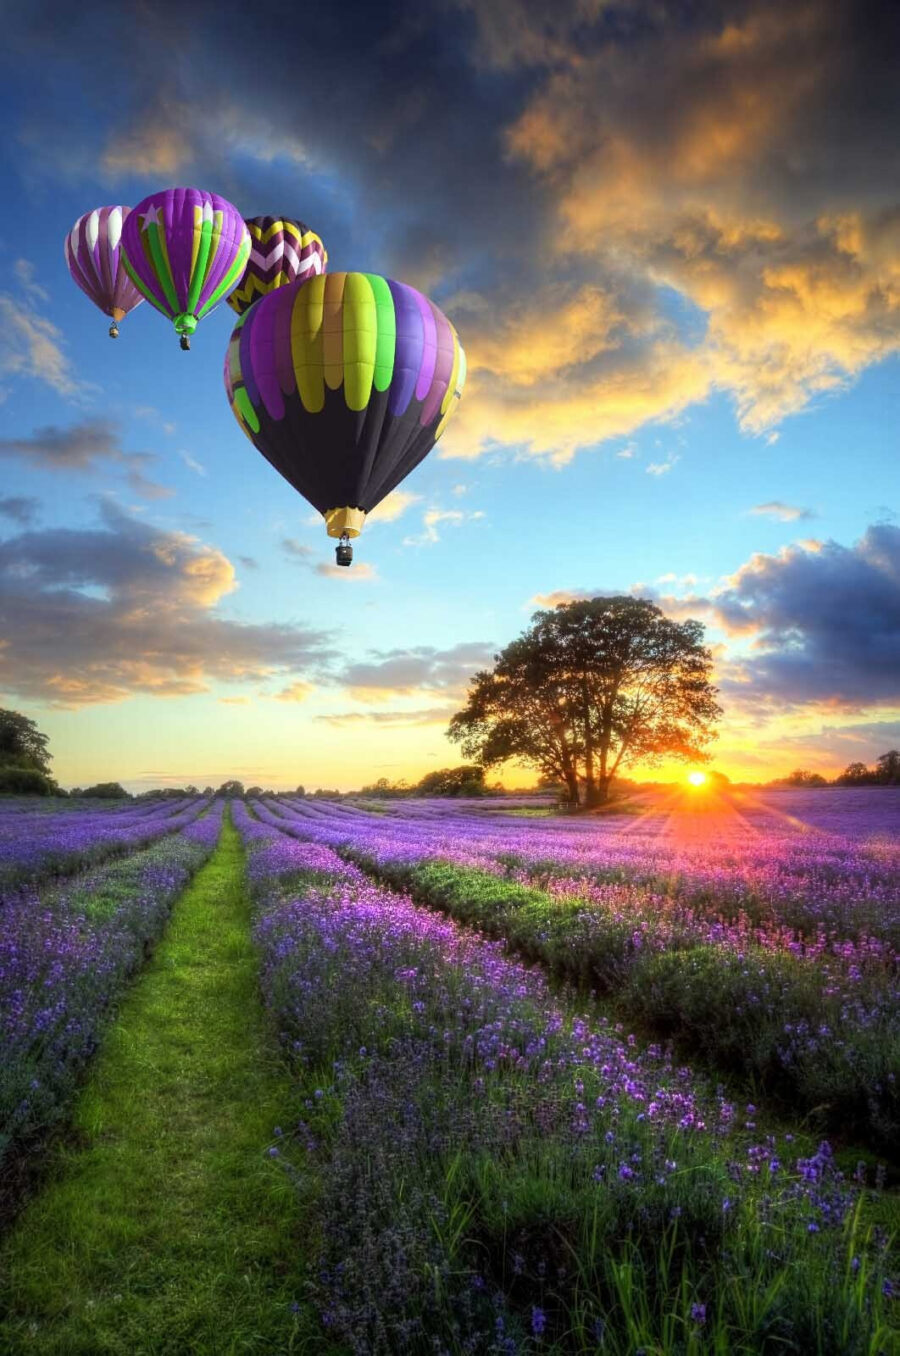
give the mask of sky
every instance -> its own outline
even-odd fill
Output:
[[[0,224],[0,705],[26,712],[50,735],[54,772],[63,786],[116,778],[132,789],[237,778],[271,787],[356,787],[380,777],[411,780],[462,759],[443,733],[473,674],[527,625],[533,610],[575,597],[631,592],[706,625],[724,712],[713,765],[736,780],[766,780],[802,766],[829,774],[900,744],[900,83],[900,9],[863,0],[709,2],[657,0],[419,0],[382,4],[336,1],[313,12],[274,0],[257,13],[234,0],[35,2],[5,15],[0,98],[5,213]],[[338,570],[321,520],[248,443],[228,407],[221,366],[235,316],[225,304],[203,320],[186,355],[163,317],[144,304],[123,322],[119,341],[66,273],[62,242],[78,215],[182,183],[221,193],[245,215],[282,214],[307,221],[326,242],[330,269],[368,269],[421,287],[454,321],[469,358],[465,396],[438,447],[366,524],[352,570]],[[507,784],[527,784],[535,774],[509,769]]]

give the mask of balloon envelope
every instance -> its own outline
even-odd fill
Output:
[[[124,224],[122,238],[126,267],[134,283],[157,310],[173,320],[176,329],[184,338],[194,332],[198,321],[226,297],[242,276],[250,251],[250,235],[237,209],[222,197],[194,188],[172,188],[149,195],[133,209]]]
[[[295,281],[304,281],[325,271],[327,263],[327,253],[320,237],[301,221],[267,215],[245,220],[251,239],[251,252],[244,274],[228,299],[229,305],[239,316],[261,297],[278,288]]]
[[[456,406],[465,379],[465,356],[454,327],[434,304],[411,286],[368,273],[330,273],[280,288],[251,307],[235,327],[226,357],[225,382],[233,413],[255,446],[299,493],[325,515],[330,535],[358,535],[365,513],[371,510],[413,470],[432,448]]]
[[[117,322],[142,301],[144,297],[128,276],[122,255],[121,242],[123,225],[131,210],[126,206],[116,205],[98,208],[81,216],[75,223],[65,242],[65,257],[70,274],[79,287],[102,312]]]

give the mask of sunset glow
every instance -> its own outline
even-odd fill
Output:
[[[707,774],[699,770],[695,770],[688,773],[687,780],[690,786],[696,789],[704,787],[707,782]]]

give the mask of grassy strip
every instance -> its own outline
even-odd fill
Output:
[[[293,1099],[289,1080],[269,1048],[258,999],[256,957],[250,940],[243,849],[235,829],[226,820],[218,849],[179,901],[170,928],[144,975],[124,1004],[76,1109],[75,1142],[57,1147],[48,1188],[23,1213],[0,1258],[0,1351],[45,1356],[155,1356],[159,1353],[287,1352],[300,1349],[312,1328],[306,1309],[297,1304],[304,1281],[304,1196],[286,1167],[291,1151],[271,1158],[266,1151],[279,1142],[275,1127],[290,1125]]]
[[[341,853],[387,884],[410,891],[415,899],[506,942],[520,955],[542,964],[556,977],[613,998],[617,1008],[647,1029],[678,1042],[678,1046],[795,1112],[808,1114],[819,1127],[896,1159],[900,1138],[900,1035],[891,1012],[867,1024],[855,1022],[839,996],[829,1002],[817,967],[788,955],[750,948],[742,955],[709,944],[660,953],[635,948],[629,924],[581,901],[556,899],[538,888],[516,884],[482,871],[438,860],[377,862],[347,845]]]
[[[221,804],[193,824],[139,852],[6,902],[0,913],[0,1185],[0,1233],[7,1225],[43,1169],[47,1138],[55,1127],[67,1119],[86,1065],[93,1056],[123,990],[148,957],[167,924],[173,904],[214,849],[221,829]]]

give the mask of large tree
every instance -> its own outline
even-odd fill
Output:
[[[453,717],[447,734],[462,745],[464,754],[488,767],[515,758],[564,783],[570,803],[591,805],[605,802],[616,774],[629,763],[655,764],[665,758],[705,762],[714,724],[721,712],[711,680],[712,656],[703,643],[703,626],[697,621],[674,622],[650,601],[626,596],[583,600],[536,613],[527,631],[495,657],[494,669],[477,673],[471,683],[465,708]]]
[[[51,756],[48,751],[48,737],[39,730],[34,721],[18,712],[0,709],[0,766],[30,769],[49,775]]]

